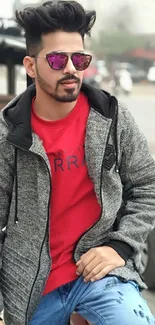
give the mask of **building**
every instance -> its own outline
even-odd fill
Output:
[[[26,53],[25,39],[24,38],[21,31],[12,19],[4,19],[0,18],[0,65],[2,65],[6,66],[7,70],[7,90],[8,94],[13,95],[15,92],[15,65],[22,64],[23,58]]]

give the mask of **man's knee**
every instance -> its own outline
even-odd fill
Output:
[[[111,308],[111,322],[107,323],[109,325],[115,324],[116,325],[154,325],[155,323],[155,318],[151,313],[147,305],[143,300],[139,301],[133,303],[132,299],[132,295],[131,297],[131,301],[128,300],[128,298],[126,302],[126,297],[122,296],[120,291],[119,296],[118,300],[117,298],[116,304],[112,310]]]

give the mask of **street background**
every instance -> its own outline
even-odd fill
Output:
[[[78,0],[87,9],[95,9],[97,12],[97,20],[92,32],[92,39],[86,38],[85,42],[87,50],[91,52],[93,56],[93,60],[90,69],[86,72],[85,77],[86,81],[90,83],[95,81],[96,85],[112,93],[117,89],[114,88],[116,75],[120,77],[120,73],[125,70],[129,72],[133,84],[128,94],[123,89],[119,89],[117,96],[121,102],[127,106],[135,118],[140,128],[145,135],[147,139],[151,155],[155,158],[155,17],[155,0],[113,0],[109,1],[105,0]],[[26,78],[21,59],[25,54],[25,43],[22,33],[16,33],[11,24],[15,16],[14,13],[16,9],[22,9],[27,6],[39,4],[42,0],[7,0],[0,2],[0,100],[2,95],[10,94],[13,97],[26,89]],[[147,301],[153,313],[155,314],[155,291],[146,290],[143,294]],[[18,53],[20,53],[20,60],[19,58]]]

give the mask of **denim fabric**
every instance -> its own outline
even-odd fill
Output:
[[[84,283],[82,276],[79,279],[65,285],[42,297],[40,303],[35,312],[29,324],[30,325],[68,325],[70,316],[74,310],[75,311],[95,325],[151,325],[155,324],[155,319],[148,307],[146,302],[141,295],[138,285],[134,282],[131,281],[127,282],[122,282],[118,277],[107,276],[101,280],[91,283]]]

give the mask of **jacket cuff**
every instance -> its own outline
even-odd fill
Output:
[[[124,259],[125,263],[126,263],[129,258],[133,255],[133,251],[132,247],[128,244],[122,241],[112,240],[110,242],[105,244],[105,246],[108,246],[112,248]]]

